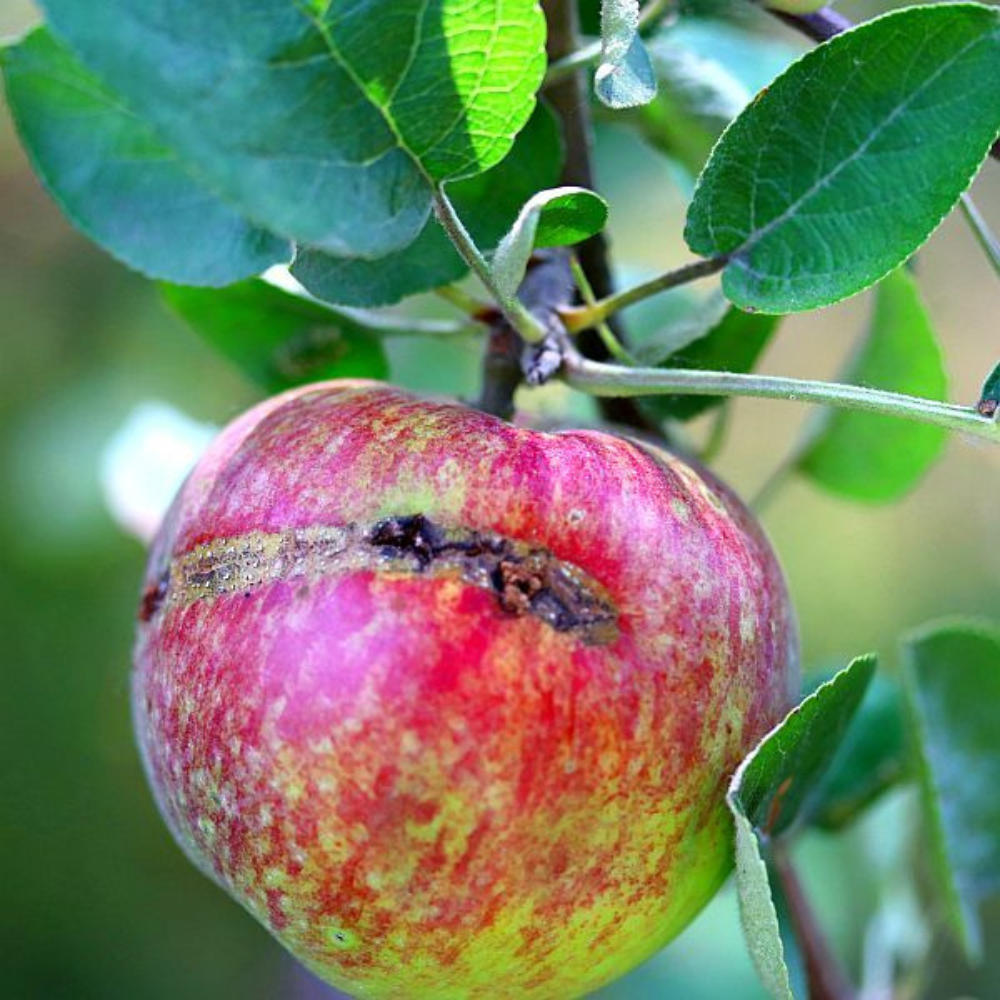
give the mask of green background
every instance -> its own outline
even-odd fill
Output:
[[[7,1000],[313,998],[333,995],[314,986],[251,919],[193,870],[170,841],[145,788],[128,721],[128,678],[132,623],[144,551],[113,524],[103,506],[97,472],[103,445],[137,402],[161,399],[206,422],[223,423],[257,398],[254,388],[164,309],[152,287],[114,263],[72,231],[32,177],[6,115],[0,112],[0,637],[0,996]],[[944,458],[915,493],[893,508],[853,506],[793,481],[764,517],[786,568],[801,618],[807,664],[842,665],[854,654],[877,649],[892,668],[898,632],[944,613],[1000,616],[1000,450],[953,440]],[[954,400],[973,402],[999,351],[1000,288],[960,218],[949,219],[919,257],[924,296],[947,353]],[[860,944],[877,888],[899,865],[922,867],[899,838],[910,822],[912,795],[896,794],[847,837],[809,836],[801,848],[806,880],[836,941],[853,969],[862,967]],[[604,128],[599,151],[602,190],[612,204],[612,229],[619,260],[638,271],[683,262],[683,196],[658,160],[624,130]],[[606,999],[759,997],[740,937],[731,890],[726,890],[675,946],[602,995]],[[789,321],[763,361],[768,371],[820,377],[835,375],[871,303],[865,295],[818,314]],[[750,495],[780,459],[807,416],[806,410],[777,403],[742,401],[718,470],[740,491]],[[419,389],[469,394],[475,386],[477,359],[473,345],[395,344],[391,348],[400,380]],[[1000,905],[987,915],[986,966],[968,971],[946,943],[932,949],[927,997],[1000,997]],[[977,200],[995,228],[1000,229],[1000,166],[993,163],[975,187]],[[8,35],[31,23],[35,14],[23,0],[0,0],[0,34]],[[541,398],[550,413],[566,408],[558,389]],[[843,12],[859,17],[872,8],[844,3]],[[897,911],[907,934],[906,908]]]

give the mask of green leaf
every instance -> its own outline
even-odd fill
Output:
[[[985,382],[982,389],[977,407],[981,414],[988,417],[995,417],[1000,407],[1000,363],[993,370]]]
[[[162,284],[161,291],[167,303],[215,348],[234,362],[267,392],[276,392],[300,384],[324,379],[357,377],[380,379],[388,377],[388,363],[378,334],[385,332],[376,319],[367,324],[361,316],[345,314],[255,279],[212,290]]]
[[[918,766],[936,866],[947,900],[950,922],[968,955],[975,960],[983,955],[978,913],[979,902],[1000,892],[1000,728],[996,720],[1000,699],[1000,627],[990,622],[956,620],[934,623],[907,637],[903,643],[905,688],[912,715],[918,751]]]
[[[933,231],[968,186],[1000,129],[1000,11],[975,4],[941,4],[897,10],[835,37],[795,63],[755,100],[723,134],[700,178],[687,218],[686,240],[695,253],[729,258],[722,282],[726,295],[737,305],[772,313],[794,312],[830,304],[870,286],[912,254]]]
[[[737,372],[748,372],[752,370],[775,332],[780,319],[774,316],[747,313],[730,306],[719,323],[704,336],[693,341],[660,363],[662,367]],[[724,397],[708,396],[703,397],[664,395],[644,400],[643,409],[661,419],[689,420],[724,402]]]
[[[895,500],[913,488],[940,455],[948,437],[943,429],[893,417],[840,410],[825,412],[817,421],[815,431],[796,468],[826,490],[856,500],[881,503]],[[904,268],[890,274],[878,287],[869,334],[858,357],[851,363],[843,381],[939,400],[944,398],[948,387],[940,349],[913,278]]]
[[[532,197],[524,206],[512,228],[500,243],[492,260],[491,269],[497,285],[503,294],[513,297],[520,286],[534,248],[570,245],[581,242],[603,229],[608,217],[607,203],[598,195],[586,189],[574,187],[561,187],[540,192]]]
[[[103,0],[98,4],[81,4],[76,0],[43,0],[53,28],[89,67],[168,143],[178,156],[230,203],[273,232],[345,255],[383,256],[414,241],[427,219],[433,183],[478,174],[501,160],[530,116],[545,67],[543,16],[535,0],[354,0],[344,3],[256,0],[249,6],[236,0]]]
[[[857,657],[847,668],[812,693],[761,741],[735,772],[726,798],[736,824],[736,878],[742,921],[750,953],[763,985],[774,1000],[791,1000],[792,996],[775,908],[761,851],[761,839],[770,840],[788,831],[817,791],[817,787],[836,752],[875,672],[874,656]]]
[[[290,260],[292,245],[257,228],[193,177],[147,125],[130,113],[43,27],[2,53],[7,97],[25,146],[44,184],[74,224],[123,263],[152,277],[195,284],[223,285],[261,272],[273,264]]]
[[[599,99],[610,108],[619,109],[634,107],[646,104],[656,96],[657,84],[651,61],[639,33],[639,0],[603,0],[601,14],[602,55],[595,76],[595,90]]]
[[[405,297],[458,281],[469,270],[434,217],[430,218],[416,241],[400,251],[379,258],[341,257],[315,250],[300,250],[292,269],[296,278],[317,298],[343,305],[368,307],[395,304]],[[480,175],[448,185],[449,196],[480,249],[493,250],[511,226],[525,201],[537,191],[557,184],[563,161],[560,133],[553,113],[540,101],[528,124],[517,137],[510,153],[501,163]]]
[[[906,733],[905,713],[901,689],[897,681],[879,672],[873,679],[826,776],[820,785],[816,799],[810,806],[808,820],[810,824],[828,830],[839,830],[852,822],[885,792],[910,776],[910,765]]]

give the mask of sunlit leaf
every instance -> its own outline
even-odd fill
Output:
[[[401,250],[378,258],[337,256],[317,250],[300,249],[292,269],[296,278],[316,297],[342,305],[368,307],[394,304],[404,297],[455,282],[469,271],[434,216],[430,218],[416,241]],[[510,153],[500,163],[481,175],[449,184],[448,193],[460,217],[481,250],[492,251],[513,224],[525,202],[538,191],[557,184],[563,161],[559,130],[552,112],[541,101],[527,126],[519,134]]]
[[[229,202],[272,232],[346,255],[381,256],[413,242],[427,220],[433,183],[478,174],[501,160],[530,116],[545,67],[545,21],[536,0],[358,0],[349,4],[319,4],[282,0],[202,2],[198,0],[108,0],[84,5],[75,0],[44,0],[43,6],[54,29],[84,63],[169,145],[179,159]]]

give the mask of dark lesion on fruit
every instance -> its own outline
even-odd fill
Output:
[[[166,599],[169,590],[170,576],[169,566],[159,576],[156,580],[144,589],[141,599],[137,618],[142,622],[149,622],[154,616]]]
[[[220,538],[198,546],[173,561],[173,575],[143,605],[142,614],[151,618],[166,600],[183,605],[239,592],[245,596],[264,583],[282,581],[311,581],[350,572],[371,571],[390,574],[451,575],[494,594],[501,612],[512,617],[534,616],[557,631],[572,634],[587,644],[598,645],[614,642],[619,633],[619,612],[604,587],[581,568],[559,558],[549,550],[491,532],[443,525],[420,513],[387,517],[374,523],[300,528],[277,532],[251,532],[235,538]]]
[[[575,633],[590,644],[604,644],[614,640],[618,633],[618,613],[610,598],[599,584],[580,569],[557,558],[546,549],[532,547],[497,534],[466,529],[449,529],[436,524],[422,513],[389,518],[376,523],[369,536],[370,540],[387,558],[412,557],[421,571],[457,566],[466,578],[487,585],[495,592],[501,611],[516,617],[535,615],[559,632]]]

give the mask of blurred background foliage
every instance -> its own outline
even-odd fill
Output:
[[[146,789],[131,735],[128,696],[132,614],[145,552],[111,522],[97,480],[102,448],[135,405],[161,399],[202,421],[221,424],[259,397],[255,388],[165,309],[153,286],[120,267],[71,229],[30,172],[7,115],[0,114],[0,633],[4,638],[0,710],[0,996],[8,1000],[329,997],[293,966],[255,923],[192,869],[171,841]],[[891,507],[852,506],[793,479],[766,511],[765,522],[786,567],[801,620],[807,669],[843,665],[853,654],[876,649],[893,670],[897,634],[930,618],[957,613],[1000,617],[1000,452],[985,445],[953,439],[943,460],[907,499]],[[845,835],[809,834],[801,846],[805,879],[846,962],[878,982],[878,964],[889,947],[919,949],[923,918],[935,917],[903,889],[897,873],[921,868],[920,846],[911,846],[912,794],[897,792]],[[926,303],[945,349],[954,399],[971,403],[1000,352],[1000,288],[960,217],[954,216],[920,253],[917,266]],[[660,159],[623,127],[600,126],[597,170],[611,206],[614,248],[623,270],[655,270],[687,259],[681,235],[686,193]],[[727,888],[675,946],[600,995],[605,999],[760,997],[744,951],[731,892]],[[785,323],[763,362],[764,371],[832,378],[840,368],[871,306],[868,295]],[[718,469],[740,492],[751,495],[783,456],[809,414],[803,408],[741,400]],[[414,340],[390,344],[395,380],[422,391],[472,395],[478,378],[477,345]],[[932,947],[923,997],[1000,997],[1000,906],[987,911],[986,965],[972,971],[944,943]],[[1000,229],[1000,165],[986,167],[973,193],[994,227]],[[26,0],[0,0],[0,36],[15,34],[37,18]],[[564,392],[524,400],[557,416],[568,408]],[[843,12],[860,19],[879,10],[872,4],[844,3]],[[889,904],[874,925],[869,921],[878,901]]]

